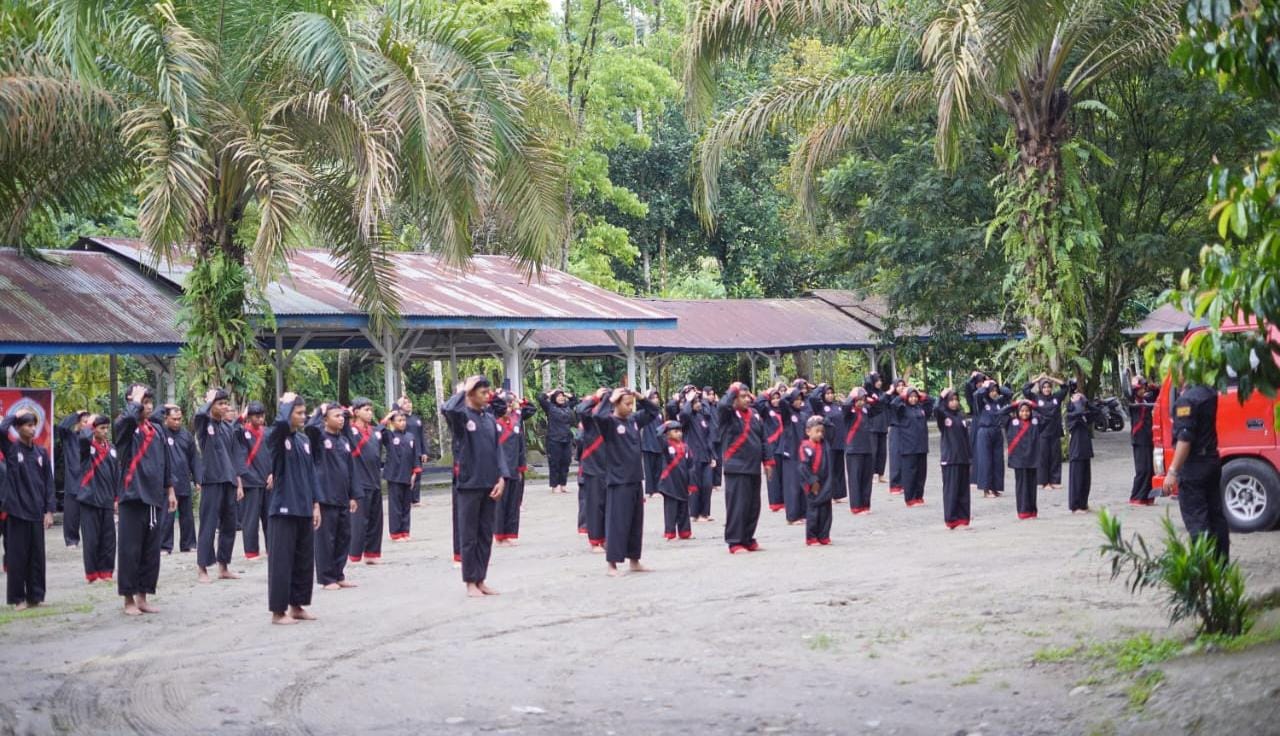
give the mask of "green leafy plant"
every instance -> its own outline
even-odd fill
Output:
[[[1237,564],[1229,562],[1217,553],[1215,541],[1208,535],[1194,536],[1187,542],[1180,536],[1167,516],[1162,523],[1165,534],[1165,550],[1154,555],[1140,533],[1124,538],[1120,521],[1104,509],[1099,514],[1099,525],[1106,541],[1099,549],[1101,556],[1109,558],[1112,581],[1124,576],[1131,593],[1136,594],[1149,588],[1164,589],[1171,625],[1193,617],[1197,622],[1197,633],[1237,636],[1247,632],[1253,623],[1246,596],[1243,575]]]

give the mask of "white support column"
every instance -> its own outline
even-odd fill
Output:
[[[436,407],[435,416],[437,428],[437,436],[439,443],[437,454],[442,452],[447,437],[444,417],[440,410],[446,400],[446,394],[444,388],[443,363],[439,360],[433,360],[432,366]],[[452,384],[449,391],[452,395]]]
[[[757,372],[756,357],[755,353],[748,353],[747,356],[750,361],[750,373],[751,389],[753,392],[757,390]]]
[[[769,364],[770,380],[771,384],[776,384],[779,377],[778,373],[780,360],[780,353],[775,352],[769,355]]]
[[[553,388],[552,379],[551,364],[550,360],[545,360],[542,365],[541,378],[542,382],[541,386],[544,393],[551,390]]]
[[[890,349],[890,365],[893,379],[896,380],[900,377],[899,375],[896,357],[896,349]]]
[[[626,376],[627,386],[636,389],[636,376],[637,372],[635,342],[635,330],[631,329],[626,331],[625,337],[616,330],[605,330],[606,335],[613,341],[626,361]]]
[[[649,380],[648,366],[646,357],[644,353],[637,353],[638,366],[639,370],[639,389],[646,392],[651,388]]]
[[[449,366],[449,389],[451,395],[459,380],[458,373],[458,361],[455,340],[455,335],[451,332],[449,340],[449,351],[450,355]]]
[[[274,336],[274,353],[273,357],[274,365],[274,390],[277,401],[284,392],[285,383],[284,378],[284,373],[287,368],[282,335],[277,331]]]

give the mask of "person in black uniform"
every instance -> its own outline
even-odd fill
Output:
[[[307,418],[305,402],[292,392],[286,392],[280,398],[276,420],[269,430],[268,445],[273,463],[271,473],[273,480],[268,504],[270,530],[265,537],[268,550],[268,602],[273,624],[284,625],[315,619],[304,607],[310,605],[314,586],[314,534],[322,525],[321,508],[316,496],[316,470],[309,438],[303,431]]]
[[[665,442],[661,436],[661,426],[665,422],[663,408],[659,393],[651,388],[642,398],[637,397],[637,409],[645,409],[644,416],[650,418],[640,425],[642,456],[644,469],[645,493],[651,495],[658,493],[658,481],[664,463],[665,449]]]
[[[200,482],[200,458],[193,435],[183,425],[183,413],[181,408],[174,404],[167,404],[157,408],[152,417],[153,422],[162,425],[164,438],[171,453],[171,467],[174,477],[174,486],[178,501],[178,509],[176,513],[176,524],[179,530],[179,550],[184,553],[196,550],[197,541],[192,498],[193,484]],[[175,514],[164,514],[164,537],[161,549],[167,554],[174,550],[174,539]]]
[[[425,469],[429,460],[430,449],[425,426],[420,417],[414,413],[414,405],[412,399],[407,395],[402,395],[396,403],[395,409],[401,412],[406,418],[406,432],[412,440],[419,453],[418,462],[419,469]],[[410,493],[411,507],[421,507],[421,472],[413,474]]]
[[[1155,504],[1153,493],[1154,462],[1153,458],[1154,446],[1152,431],[1152,415],[1159,392],[1159,388],[1151,384],[1143,377],[1135,376],[1127,389],[1131,430],[1131,439],[1135,471],[1129,504],[1139,506],[1150,506]]]
[[[830,385],[823,383],[816,387],[809,397],[812,414],[824,418],[826,425],[825,441],[831,454],[831,468],[834,503],[844,503],[848,495],[848,486],[846,478],[845,451],[844,441],[846,433],[844,416],[834,390]]]
[[[807,419],[812,415],[805,394],[807,382],[799,378],[782,397],[779,407],[783,430],[778,453],[778,462],[782,477],[782,488],[785,507],[784,512],[788,524],[796,525],[805,524],[807,496],[801,486],[798,462],[800,444],[804,441]]]
[[[775,460],[764,457],[764,424],[753,408],[754,398],[744,384],[735,382],[728,389],[717,405],[726,505],[725,540],[730,554],[763,551],[755,538],[760,512],[761,467],[770,477],[775,471]]]
[[[948,529],[967,527],[971,519],[970,473],[971,453],[969,424],[972,420],[962,411],[958,393],[954,388],[947,388],[940,394],[940,401],[934,412],[940,437],[940,458],[943,481],[943,501],[944,523]]]
[[[1017,517],[1021,520],[1033,519],[1038,517],[1037,493],[1038,467],[1039,456],[1037,443],[1040,428],[1034,402],[1024,399],[1015,402],[1012,408],[1015,413],[1010,420],[1007,433],[1008,439],[1008,463],[1015,476],[1015,494]]]
[[[905,505],[910,508],[924,505],[924,489],[927,477],[927,456],[929,448],[928,431],[928,421],[934,410],[934,400],[925,393],[914,387],[904,385],[898,389],[898,394],[891,398],[890,405],[894,414],[893,426],[898,431],[897,455],[901,473],[901,480]]]
[[[1216,424],[1218,393],[1210,387],[1198,384],[1186,387],[1177,398],[1173,407],[1174,456],[1167,471],[1162,493],[1176,495],[1184,524],[1192,538],[1207,534],[1214,539],[1217,551],[1224,562],[1229,561],[1229,527],[1224,513],[1221,486],[1221,462],[1219,457]]]
[[[348,424],[347,434],[352,447],[353,475],[359,500],[358,511],[351,516],[351,541],[348,560],[353,563],[363,562],[370,565],[380,564],[383,533],[383,514],[381,460],[381,434],[375,422],[372,401],[365,397],[358,397],[352,401],[352,416]]]
[[[354,470],[351,456],[352,446],[345,432],[346,410],[336,403],[323,403],[304,429],[311,444],[311,456],[316,464],[317,487],[316,498],[320,506],[322,521],[316,532],[314,542],[316,578],[324,590],[358,587],[358,584],[345,578],[351,532],[351,515],[357,511],[358,503],[354,485]]]
[[[780,454],[780,447],[785,430],[780,409],[783,394],[787,391],[785,384],[780,384],[764,391],[755,403],[756,413],[761,417],[764,427],[764,438],[763,457],[778,463],[784,459]],[[766,482],[766,492],[769,510],[774,513],[786,509],[782,483],[782,472],[771,473]]]
[[[871,509],[872,481],[873,477],[877,438],[884,435],[876,435],[872,430],[874,421],[880,417],[883,407],[876,394],[871,394],[863,387],[857,387],[851,391],[842,408],[846,428],[845,439],[845,450],[846,476],[848,484],[850,511],[855,515],[869,514]]]
[[[606,526],[606,464],[603,450],[604,440],[593,417],[596,406],[610,392],[609,388],[601,387],[592,395],[586,396],[574,410],[581,423],[581,433],[579,467],[580,491],[585,497],[584,520],[591,552],[604,553]]]
[[[677,539],[686,540],[692,538],[689,510],[689,500],[699,492],[699,487],[692,478],[695,463],[689,445],[683,441],[682,424],[678,421],[667,421],[660,427],[667,447],[663,468],[660,472],[658,492],[663,496],[664,514],[664,538],[669,541]]]
[[[571,456],[572,438],[572,429],[576,421],[573,409],[570,405],[571,398],[563,389],[557,388],[545,394],[539,394],[537,400],[547,418],[547,433],[545,443],[551,492],[563,494],[568,493],[567,482]]]
[[[393,410],[383,420],[380,425],[379,443],[383,452],[382,475],[387,487],[387,515],[390,538],[393,543],[411,540],[412,487],[415,480],[421,473],[420,459],[422,455],[418,442],[420,433],[411,432],[407,421],[409,416],[398,410]]]
[[[1063,413],[1066,397],[1073,388],[1060,379],[1042,374],[1024,387],[1024,396],[1034,404],[1039,424],[1039,432],[1037,442],[1037,484],[1044,489],[1059,489],[1061,484]]]
[[[500,391],[491,403],[491,409],[499,424],[499,445],[506,458],[506,464],[510,474],[505,477],[504,493],[495,506],[494,539],[497,546],[512,547],[518,545],[521,509],[523,501],[527,463],[526,422],[536,413],[536,409],[510,391]]]
[[[116,449],[123,471],[119,499],[117,588],[124,601],[124,613],[135,616],[159,611],[148,603],[147,595],[155,594],[159,576],[163,530],[159,516],[176,511],[177,502],[167,443],[161,436],[162,427],[152,422],[152,394],[148,387],[134,384],[127,395],[125,408],[115,424]]]
[[[1003,494],[1005,486],[1005,442],[1003,429],[1008,420],[1013,393],[1008,387],[1001,386],[991,379],[987,379],[973,388],[971,411],[977,428],[971,430],[973,445],[973,475],[978,489],[983,491],[983,498],[998,498]]]
[[[496,503],[505,491],[505,478],[510,472],[498,442],[499,426],[490,409],[491,385],[487,377],[476,375],[467,379],[441,409],[456,440],[457,452],[455,459],[458,474],[457,513],[463,581],[471,598],[498,594],[485,583],[492,549]]]
[[[654,420],[655,413],[661,413],[648,402],[640,402],[638,393],[626,388],[618,388],[598,403],[593,416],[604,442],[606,457],[606,558],[609,576],[620,575],[617,564],[627,560],[631,572],[645,572],[649,570],[640,563],[643,537],[644,475],[641,428]]]
[[[200,450],[201,463],[199,523],[197,554],[198,583],[210,583],[208,568],[216,562],[219,569],[218,579],[238,579],[239,575],[229,568],[234,549],[236,526],[236,502],[244,496],[235,459],[235,430],[232,420],[232,411],[227,391],[215,387],[206,393],[204,406],[196,412],[193,422],[194,435]]]
[[[806,497],[805,516],[806,546],[829,545],[832,520],[832,504],[835,492],[834,458],[829,442],[825,439],[827,419],[817,413],[807,418],[805,424],[805,437],[797,448],[797,469],[802,491]]]
[[[7,568],[7,602],[18,610],[41,604],[45,600],[46,584],[45,530],[52,528],[56,500],[54,490],[53,468],[45,449],[34,441],[38,428],[37,416],[26,408],[0,421],[0,454],[7,465],[9,483],[4,495],[5,523],[5,561]],[[11,428],[18,434],[18,441],[12,441],[9,432]]]
[[[111,423],[109,417],[102,415],[87,415],[88,429],[78,413],[65,418],[58,428],[69,433],[63,439],[78,450],[73,464],[64,468],[64,472],[72,476],[72,480],[65,485],[80,503],[81,543],[86,582],[113,581],[117,543],[114,511],[121,484],[121,471],[117,450],[111,443]]]
[[[872,434],[874,454],[872,459],[876,482],[883,483],[889,482],[885,475],[888,458],[887,440],[889,429],[890,419],[889,412],[881,411],[871,417],[869,429]],[[875,403],[880,404],[881,408],[887,407],[888,399],[884,389],[884,381],[878,372],[871,372],[866,377],[863,387],[867,394],[869,402],[873,396]]]
[[[266,423],[265,408],[261,402],[250,401],[235,428],[237,454],[236,459],[243,495],[238,495],[237,513],[242,535],[242,544],[244,555],[247,560],[259,559],[262,551],[259,544],[259,529],[266,538],[268,523],[268,515],[266,511],[272,479],[273,460],[266,442]]]
[[[711,433],[711,424],[702,402],[701,393],[693,387],[687,387],[677,415],[681,428],[681,437],[690,459],[689,483],[692,490],[688,494],[686,509],[690,519],[710,514],[710,499],[713,483],[713,468],[716,456],[715,443]]]
[[[78,411],[57,425],[55,433],[63,475],[63,535],[66,548],[76,549],[81,544],[80,513],[78,498],[80,490],[80,474],[79,467],[81,452],[80,434],[83,429],[92,429],[88,424],[92,414],[85,411]]]
[[[1091,460],[1093,456],[1091,426],[1095,418],[1095,414],[1084,395],[1076,392],[1072,397],[1067,409],[1067,425],[1069,436],[1068,460],[1069,464],[1068,493],[1068,507],[1072,513],[1089,511],[1088,501],[1091,489]]]

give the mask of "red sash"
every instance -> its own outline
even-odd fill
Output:
[[[1023,423],[1019,431],[1010,442],[1008,448],[1009,455],[1011,455],[1017,447],[1020,442],[1032,425],[1029,420]]]
[[[155,429],[151,427],[148,421],[144,420],[137,425],[143,436],[142,443],[131,459],[130,465],[124,477],[123,483],[123,487],[127,488],[130,484],[136,471],[138,466],[148,450],[154,438],[156,433]]]
[[[95,476],[96,472],[99,467],[105,460],[110,451],[110,445],[100,445],[95,439],[92,446],[98,451],[93,460],[92,466],[83,477],[80,485],[87,488]]]
[[[853,424],[848,431],[845,442],[846,446],[850,444],[857,433],[863,420],[864,416],[863,411],[855,409],[856,418]]]
[[[676,449],[674,457],[666,466],[660,475],[660,479],[664,480],[668,478],[670,474],[674,469],[686,456],[686,447],[684,443],[677,443],[673,442],[668,445]]]
[[[740,448],[745,444],[749,437],[751,431],[752,409],[748,408],[738,413],[743,422],[743,429],[742,433],[724,452],[724,459],[726,462],[733,457]]]
[[[244,424],[244,428],[254,436],[254,443],[247,456],[246,463],[246,468],[252,467],[254,461],[261,447],[263,441],[264,433],[261,428],[257,428],[250,424]]]

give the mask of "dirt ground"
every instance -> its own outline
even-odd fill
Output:
[[[198,587],[191,554],[164,558],[157,602],[164,612],[138,621],[121,615],[114,589],[82,584],[78,554],[63,549],[58,526],[50,532],[50,616],[5,622],[0,633],[0,733],[307,734],[389,733],[674,734],[875,734],[1280,733],[1280,644],[1239,653],[1186,656],[1159,666],[1167,677],[1140,712],[1129,705],[1130,677],[1112,677],[1089,662],[1037,663],[1037,651],[1123,639],[1144,632],[1161,637],[1190,633],[1169,627],[1157,596],[1131,597],[1121,584],[1109,582],[1097,556],[1096,517],[1067,513],[1064,490],[1041,496],[1039,521],[1017,522],[1011,493],[998,500],[974,499],[974,527],[952,532],[942,526],[936,447],[924,507],[911,509],[877,485],[871,516],[853,517],[838,505],[831,547],[805,548],[801,529],[766,511],[760,527],[761,554],[729,556],[718,524],[695,525],[695,540],[671,543],[661,539],[661,505],[647,506],[645,560],[656,572],[611,579],[575,531],[576,497],[550,495],[540,482],[527,493],[520,547],[495,550],[490,581],[501,597],[468,600],[450,558],[447,492],[433,491],[414,515],[414,542],[384,546],[386,565],[350,570],[360,589],[315,593],[316,623],[272,628],[266,608],[266,565],[236,560],[244,579]],[[1153,538],[1170,503],[1135,510],[1126,505],[1131,464],[1125,435],[1106,435],[1096,441],[1094,506],[1108,505],[1133,529]],[[1254,594],[1280,587],[1280,532],[1232,539]],[[716,495],[715,517],[723,520],[723,496]]]

